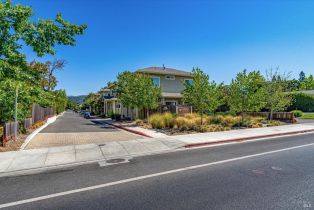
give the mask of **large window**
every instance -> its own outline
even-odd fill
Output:
[[[192,85],[193,84],[193,80],[191,79],[185,79],[185,83],[188,85]]]
[[[152,81],[155,86],[160,87],[160,78],[158,77],[151,77]]]

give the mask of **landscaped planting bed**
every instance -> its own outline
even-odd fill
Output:
[[[276,121],[269,121],[264,118],[260,117],[256,117],[244,116],[242,120],[242,116],[224,115],[204,115],[203,118],[197,114],[187,114],[183,116],[176,116],[170,113],[165,113],[161,114],[153,114],[149,119],[149,123],[141,120],[137,120],[136,124],[144,128],[152,128],[164,133],[168,135],[177,135],[191,133],[207,132],[211,132],[226,131],[234,129],[253,128],[276,126],[283,124],[282,122]]]

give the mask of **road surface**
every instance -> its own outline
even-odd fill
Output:
[[[27,146],[26,149],[42,148],[47,147],[60,146],[80,144],[93,144],[91,143],[101,144],[112,141],[120,141],[124,140],[139,139],[144,137],[119,129],[113,127],[109,125],[105,125],[100,123],[97,119],[86,119],[80,116],[76,113],[70,111],[63,114],[63,115],[57,118],[56,122],[49,125],[38,134],[35,137]]]
[[[314,207],[314,133],[293,136],[268,139],[260,141],[230,144],[221,146],[201,148],[136,158],[127,163],[102,167],[97,164],[93,164],[25,176],[9,177],[0,179],[0,207],[10,207],[10,209],[132,209],[243,209],[251,210],[256,209],[310,209]]]

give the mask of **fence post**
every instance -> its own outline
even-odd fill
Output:
[[[6,143],[6,124],[5,122],[3,129],[2,143],[2,146],[5,147]]]

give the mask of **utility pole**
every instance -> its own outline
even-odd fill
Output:
[[[14,138],[16,141],[17,137],[17,122],[18,124],[17,115],[17,106],[18,102],[17,104],[18,100],[18,86],[16,86],[15,100],[15,104],[14,117]]]

